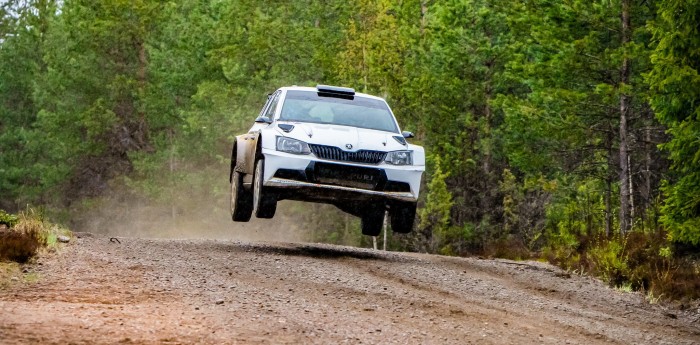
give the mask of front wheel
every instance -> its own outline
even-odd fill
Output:
[[[242,175],[237,171],[232,172],[230,195],[230,210],[233,221],[242,222],[246,222],[250,220],[252,213],[253,202],[251,193],[242,188]]]
[[[269,219],[273,217],[276,211],[277,201],[276,196],[268,191],[263,187],[264,171],[264,159],[257,160],[255,168],[253,188],[253,212],[257,218],[265,218]]]
[[[416,203],[410,202],[398,202],[391,205],[390,208],[390,216],[392,231],[399,233],[409,233],[412,231],[416,214]]]

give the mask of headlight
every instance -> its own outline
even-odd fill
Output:
[[[276,149],[279,151],[295,154],[310,154],[311,152],[309,147],[307,143],[298,140],[285,137],[277,136]]]
[[[412,165],[412,151],[393,151],[388,153],[385,159],[386,163],[394,165]]]

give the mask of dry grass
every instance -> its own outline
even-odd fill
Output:
[[[19,263],[13,262],[0,262],[0,291],[12,285],[13,280],[18,280],[22,275],[22,271]]]
[[[51,245],[55,245],[56,233],[66,232],[59,227],[51,225],[45,221],[39,213],[32,209],[28,209],[17,216],[17,221],[13,226],[9,227],[5,224],[0,225],[0,261],[7,261],[21,263],[25,263],[38,254],[41,249]]]
[[[514,236],[507,236],[507,237],[488,242],[484,247],[484,255],[488,257],[503,258],[513,260],[525,260],[529,259],[533,256],[522,241]]]
[[[652,232],[633,231],[622,237],[618,235],[608,239],[603,235],[578,238],[578,246],[568,247],[554,247],[544,252],[542,256],[552,263],[564,268],[589,274],[600,277],[616,288],[626,290],[642,291],[647,294],[650,301],[685,301],[700,300],[700,261],[697,254],[693,255],[678,253],[674,254],[673,243],[668,242],[665,231],[659,230]]]

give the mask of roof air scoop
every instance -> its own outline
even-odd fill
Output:
[[[353,100],[356,91],[352,88],[324,85],[319,84],[316,87],[319,96],[324,97],[331,97],[349,99]]]

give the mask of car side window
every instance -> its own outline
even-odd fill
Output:
[[[260,117],[264,116],[269,105],[270,104],[273,97],[273,95],[272,94],[268,94],[267,100],[265,102],[263,107],[258,115],[258,117]]]
[[[269,105],[262,116],[263,116],[271,120],[273,119],[276,108],[279,100],[280,92],[276,92],[276,93],[272,95]]]

